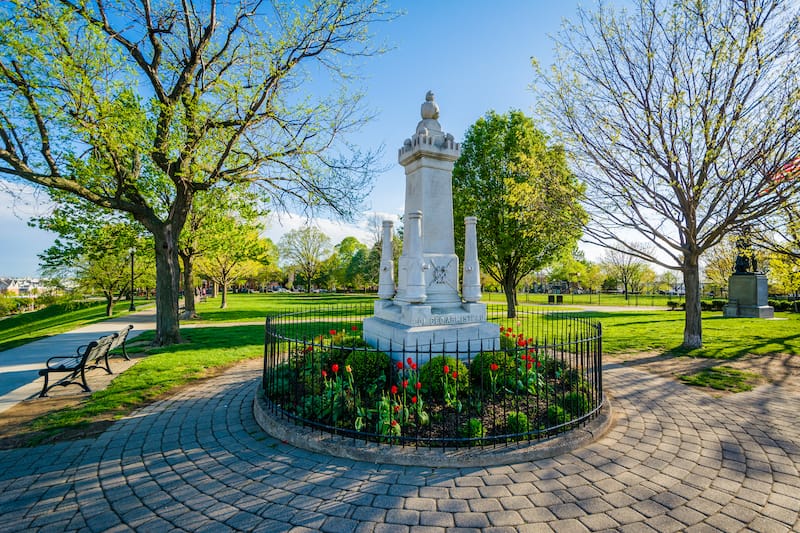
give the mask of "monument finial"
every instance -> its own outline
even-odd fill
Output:
[[[435,103],[434,98],[434,93],[429,90],[426,94],[425,98],[425,102],[421,106],[421,117],[423,120],[430,119],[435,120],[439,118],[439,109],[438,104]]]

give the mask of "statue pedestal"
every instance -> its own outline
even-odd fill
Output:
[[[768,282],[765,274],[750,272],[732,274],[729,280],[729,302],[724,306],[723,311],[725,317],[770,318],[774,318],[774,308],[768,305]]]
[[[395,359],[404,359],[414,353],[447,354],[464,358],[482,351],[500,349],[499,324],[487,322],[486,306],[480,303],[480,269],[477,244],[477,218],[465,217],[465,254],[463,287],[459,295],[459,257],[455,254],[452,187],[452,169],[461,152],[452,135],[444,133],[438,120],[439,110],[432,92],[428,92],[420,110],[421,120],[411,138],[405,140],[398,152],[398,162],[404,167],[406,178],[403,248],[398,264],[397,287],[395,292],[391,275],[392,257],[390,225],[384,224],[379,301],[375,302],[374,316],[363,321],[363,339],[371,346],[388,353]]]
[[[375,315],[363,321],[363,336],[365,341],[372,346],[391,355],[395,359],[403,359],[414,352],[438,354],[444,353],[463,358],[475,355],[484,350],[499,350],[499,325],[486,321],[486,305],[479,303],[465,303],[458,307],[443,309],[426,305],[397,303],[385,300],[375,301]]]

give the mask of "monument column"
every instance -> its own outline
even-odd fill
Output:
[[[421,237],[421,248],[424,264],[426,303],[440,307],[458,307],[462,304],[459,292],[459,260],[455,253],[452,192],[452,172],[455,162],[460,155],[460,147],[451,134],[444,133],[439,122],[439,108],[434,99],[434,94],[429,91],[421,108],[421,120],[417,125],[414,136],[405,140],[398,154],[398,161],[404,167],[406,176],[405,209],[404,220],[408,220],[412,213],[422,212]],[[397,299],[411,302],[406,296],[403,276],[400,276]],[[408,248],[404,233],[403,257],[407,259]]]
[[[428,92],[421,107],[421,118],[412,137],[405,140],[398,154],[398,161],[404,168],[406,177],[403,250],[398,262],[397,290],[392,299],[393,287],[384,267],[389,264],[386,243],[390,237],[384,237],[379,294],[380,299],[374,303],[375,314],[363,321],[363,339],[374,347],[389,352],[396,360],[419,349],[428,353],[448,353],[461,357],[487,350],[499,349],[499,325],[488,322],[486,306],[481,303],[479,266],[477,256],[476,218],[469,217],[465,220],[467,245],[463,284],[463,301],[459,289],[459,259],[455,253],[452,187],[452,169],[460,154],[460,147],[451,134],[444,133],[438,121],[439,111],[432,92]]]
[[[465,217],[465,233],[464,268],[462,294],[464,301],[470,303],[480,302],[482,295],[480,289],[480,272],[477,248],[477,217],[472,216],[470,217]]]
[[[392,241],[393,225],[392,221],[388,220],[384,220],[382,224],[382,248],[379,279],[379,285],[378,294],[379,298],[386,300],[391,299],[395,294],[394,267]]]

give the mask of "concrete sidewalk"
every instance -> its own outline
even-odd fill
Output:
[[[44,367],[48,358],[58,355],[74,355],[77,348],[101,336],[117,332],[127,325],[133,324],[134,328],[129,334],[128,339],[132,339],[144,331],[156,329],[154,305],[140,311],[120,317],[116,317],[79,328],[75,330],[35,341],[15,348],[0,352],[0,414],[22,401],[37,395],[42,388],[39,381],[38,370]]]

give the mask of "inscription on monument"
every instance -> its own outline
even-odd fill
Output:
[[[454,315],[433,316],[429,318],[414,321],[413,326],[442,325],[460,324],[478,322],[486,320],[486,316],[479,314],[460,314]]]

